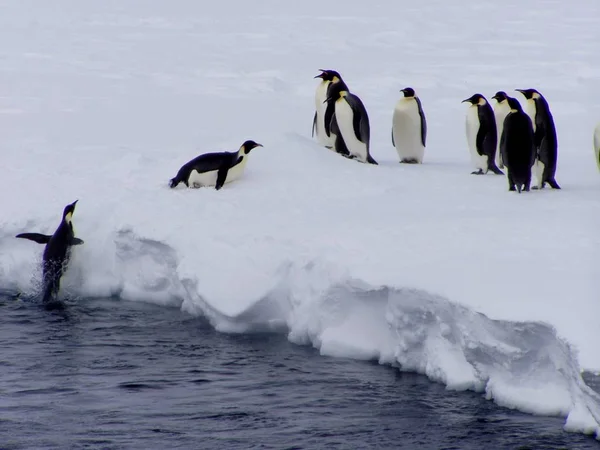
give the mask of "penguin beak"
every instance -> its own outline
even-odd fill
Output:
[[[256,147],[263,147],[263,145],[258,143],[256,143]]]
[[[317,79],[315,78],[319,78],[323,79],[325,74],[324,72],[320,74],[315,76],[314,78]]]
[[[468,99],[466,99],[461,102],[461,103],[470,102],[470,98]]]
[[[74,209],[76,205],[78,201],[78,200],[75,200],[71,205]]]

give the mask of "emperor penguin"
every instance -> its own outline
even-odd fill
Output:
[[[251,150],[257,147],[264,147],[252,140],[247,140],[242,144],[237,152],[220,152],[206,153],[196,157],[185,164],[180,168],[176,176],[170,180],[169,186],[174,189],[178,184],[182,182],[188,187],[196,188],[214,186],[216,190],[220,190],[224,184],[237,180],[241,177],[247,164],[248,156]]]
[[[595,129],[594,134],[594,148],[595,158],[598,170],[600,171],[600,124],[599,122]]]
[[[529,191],[531,182],[531,169],[535,160],[535,152],[534,135],[532,123],[530,116],[524,112],[521,105],[518,100],[512,97],[507,97],[506,101],[510,108],[509,112],[504,121],[500,147],[504,164],[507,171],[507,175],[509,187],[509,191]]]
[[[331,123],[332,131],[336,133],[335,147],[337,152],[343,154],[346,152],[345,156],[351,159],[356,159],[362,163],[379,164],[370,156],[370,129],[369,118],[365,107],[359,97],[351,93],[345,84],[339,83],[330,85],[327,103],[333,102],[334,108],[334,116]]]
[[[40,244],[45,244],[43,255],[43,301],[46,306],[49,307],[56,303],[56,297],[59,291],[61,279],[68,266],[71,250],[71,246],[84,244],[83,240],[76,238],[73,226],[72,219],[77,200],[64,208],[61,222],[55,232],[51,236],[38,233],[22,233],[15,236],[18,238],[28,239]]]
[[[525,96],[527,104],[527,110],[533,123],[536,157],[534,168],[537,184],[532,189],[540,189],[544,188],[547,182],[553,189],[561,189],[555,179],[557,165],[558,151],[558,140],[553,117],[546,99],[536,89],[515,89],[520,92]]]
[[[400,91],[404,94],[397,102],[393,113],[392,126],[392,144],[395,147],[400,159],[400,163],[419,164],[423,162],[424,153],[426,145],[427,125],[421,102],[418,96],[416,96],[414,89],[410,87],[406,87]]]
[[[497,101],[493,108],[494,112],[496,126],[498,139],[497,140],[497,146],[496,150],[495,159],[496,166],[501,169],[505,167],[502,160],[502,155],[500,149],[500,139],[502,134],[503,128],[504,120],[510,111],[510,108],[507,101],[507,94],[503,91],[499,91],[491,98]]]
[[[503,175],[503,173],[496,165],[495,160],[495,156],[497,144],[497,132],[493,109],[487,100],[483,95],[476,93],[469,98],[462,101],[462,103],[470,103],[467,113],[466,122],[466,134],[471,156],[472,162],[477,170],[471,173],[477,175],[481,175],[486,174],[490,169],[494,174]]]
[[[314,137],[316,132],[317,140],[319,144],[329,149],[334,149],[335,139],[335,135],[331,135],[330,129],[331,117],[326,120],[326,114],[327,106],[325,103],[328,97],[327,93],[330,85],[339,82],[344,83],[339,73],[333,70],[319,69],[321,73],[313,78],[321,78],[321,81],[317,87],[315,95],[315,112],[313,120],[312,135]],[[330,116],[334,113],[330,112]]]

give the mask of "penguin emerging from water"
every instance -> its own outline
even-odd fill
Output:
[[[480,175],[486,174],[490,169],[494,174],[503,175],[503,172],[496,166],[495,157],[498,137],[494,115],[492,108],[484,96],[478,93],[462,101],[462,103],[470,103],[467,113],[466,122],[466,133],[472,161],[477,170],[471,174]]]
[[[403,97],[399,99],[394,110],[392,124],[392,143],[396,149],[400,159],[400,163],[419,164],[423,162],[424,153],[426,145],[427,127],[426,119],[423,111],[421,101],[415,94],[414,89],[408,87],[401,90]]]
[[[370,126],[367,111],[359,97],[349,92],[349,90],[346,85],[338,82],[330,86],[327,102],[333,102],[335,115],[332,119],[331,127],[333,132],[337,135],[335,143],[336,152],[343,154],[348,151],[347,158],[356,159],[363,163],[378,164],[370,155]]]
[[[333,106],[331,107],[327,121],[326,118],[326,111],[328,106],[325,103],[328,97],[328,90],[330,85],[343,81],[338,72],[331,70],[319,69],[321,73],[313,78],[321,78],[321,81],[317,87],[315,95],[315,111],[312,130],[312,136],[314,137],[316,133],[318,143],[325,147],[333,150],[335,142],[335,135],[332,135],[330,129],[331,120],[333,113]]]
[[[67,268],[70,258],[71,246],[84,244],[84,241],[75,237],[72,219],[77,200],[64,208],[62,219],[60,224],[52,236],[36,233],[22,233],[15,236],[18,238],[28,239],[38,243],[46,245],[43,254],[43,301],[47,306],[52,304],[55,300],[60,288],[60,280]]]
[[[203,187],[214,186],[216,190],[220,190],[224,184],[229,183],[241,177],[247,163],[249,153],[254,148],[263,146],[252,140],[247,140],[241,146],[237,152],[216,152],[203,154],[193,159],[182,166],[175,177],[170,180],[169,186],[174,189],[179,183],[183,182],[186,186],[196,188]]]
[[[531,118],[523,110],[521,105],[518,100],[512,97],[507,97],[507,102],[510,108],[509,114],[506,117],[503,126],[503,131],[500,145],[504,164],[507,171],[507,175],[509,186],[509,191],[529,191],[531,182],[531,169],[535,160],[535,148],[533,128]]]
[[[497,167],[501,169],[505,167],[502,160],[502,155],[500,149],[500,139],[502,135],[504,120],[510,111],[510,107],[507,101],[507,94],[503,91],[499,91],[491,98],[497,101],[493,108],[494,113],[497,132],[497,145],[495,157],[495,162]]]
[[[536,160],[534,168],[537,184],[533,189],[539,189],[544,188],[547,182],[554,189],[561,189],[555,179],[555,175],[557,166],[558,150],[558,140],[553,117],[546,100],[536,89],[516,89],[516,91],[521,92],[527,100],[527,108],[533,123],[534,134],[536,153]]]
[[[594,133],[594,148],[595,158],[598,170],[600,171],[600,122],[596,127]]]

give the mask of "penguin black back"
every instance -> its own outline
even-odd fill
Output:
[[[72,217],[74,213],[77,200],[64,208],[61,222],[53,235],[45,235],[37,233],[22,233],[15,236],[18,238],[28,239],[41,244],[46,244],[43,254],[43,303],[48,304],[55,300],[60,288],[60,281],[62,276],[67,269],[70,258],[70,247],[74,245],[82,245],[84,241],[74,236],[74,231],[72,221]]]
[[[533,129],[531,119],[522,109],[521,105],[515,98],[507,97],[507,101],[511,109],[510,113],[506,117],[504,121],[503,129],[500,146],[504,163],[507,170],[507,175],[510,191],[521,190],[529,191],[531,180],[531,167],[533,166],[535,155]]]

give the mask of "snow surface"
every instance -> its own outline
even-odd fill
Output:
[[[74,249],[72,263],[63,284],[67,296],[110,296],[164,304],[207,316],[218,330],[243,333],[263,329],[287,332],[291,341],[315,346],[325,355],[372,359],[423,373],[453,389],[476,389],[499,404],[533,413],[564,415],[566,430],[600,434],[600,397],[583,384],[580,369],[600,370],[600,279],[598,273],[600,182],[590,142],[600,116],[599,1],[583,0],[576,5],[552,0],[456,2],[357,1],[329,2],[310,0],[299,2],[225,0],[207,5],[191,0],[160,2],[110,0],[102,2],[21,0],[0,2],[0,285],[4,291],[34,293],[39,283],[42,246],[13,238],[19,231],[54,232],[65,204],[80,199],[74,217],[76,233],[86,244]],[[557,125],[559,142],[558,190],[509,194],[504,176],[473,176],[464,131],[466,106],[460,101],[479,91],[489,99],[499,89],[523,100],[514,88],[536,87],[548,99]],[[373,166],[342,158],[310,140],[318,68],[336,68],[370,113]],[[220,190],[166,187],[181,165],[203,151],[236,150],[248,138],[265,145],[252,151],[244,177]],[[390,137],[393,108],[405,86],[415,87],[422,101],[429,128],[424,165],[400,165]]]

